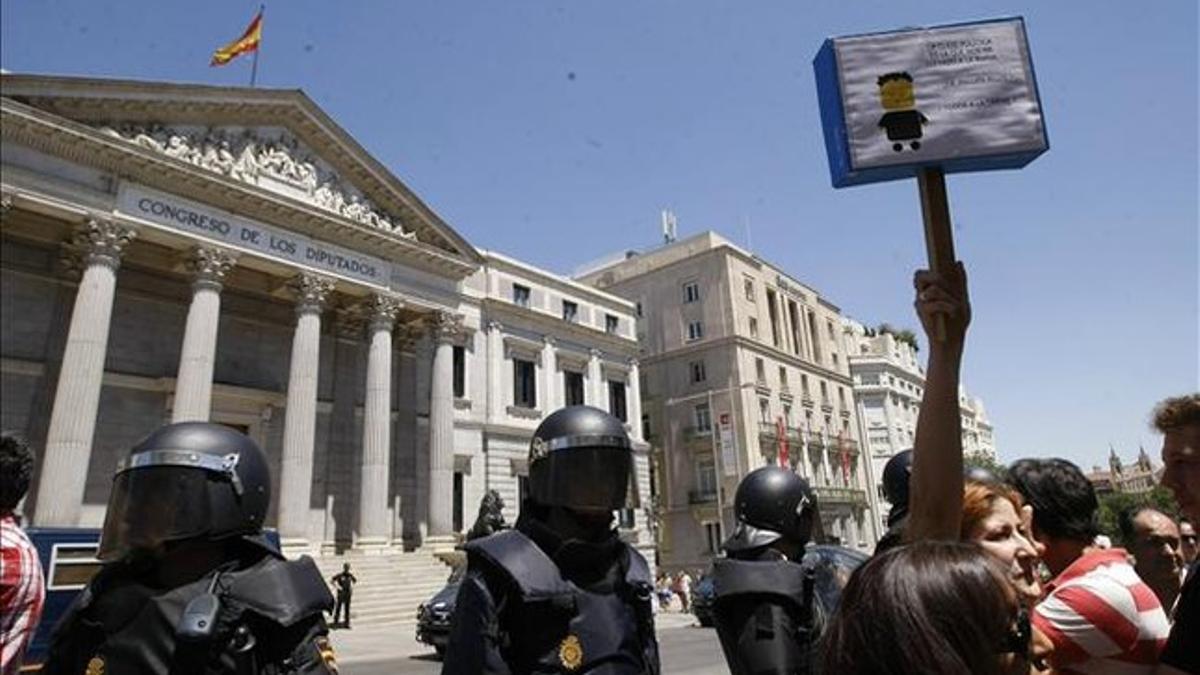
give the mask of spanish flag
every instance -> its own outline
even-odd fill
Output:
[[[224,65],[240,55],[258,50],[261,41],[262,31],[263,10],[261,8],[252,21],[240,37],[215,51],[209,66],[217,66]]]

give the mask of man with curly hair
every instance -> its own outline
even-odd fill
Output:
[[[1173,492],[1184,516],[1193,523],[1200,520],[1200,392],[1163,400],[1155,410],[1153,424],[1156,430],[1163,434],[1162,458],[1165,468],[1160,482]],[[1162,653],[1159,673],[1200,673],[1200,651],[1197,647],[1197,637],[1200,633],[1200,565],[1193,560],[1181,590],[1174,618],[1174,622],[1166,647]]]
[[[44,599],[44,583],[41,565],[36,550],[17,522],[14,511],[28,490],[33,468],[33,456],[25,440],[12,432],[3,432],[0,436],[0,637],[0,675],[15,674],[20,670],[24,652],[36,629],[41,616]]]

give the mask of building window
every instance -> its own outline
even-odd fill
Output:
[[[465,346],[455,345],[453,348],[453,394],[455,398],[465,398]]]
[[[806,374],[801,374],[801,386],[802,396],[805,398],[810,398],[810,393],[809,382],[808,378]]]
[[[688,342],[699,340],[703,338],[703,325],[701,321],[693,321],[688,324]]]
[[[708,457],[697,460],[697,493],[701,495],[716,495],[717,481],[714,460]]]
[[[610,334],[614,334],[618,332],[619,321],[618,317],[610,314],[605,314],[605,331]]]
[[[757,384],[766,385],[765,365],[762,358],[755,358],[755,371]]]
[[[618,509],[618,527],[621,529],[633,529],[635,526],[635,511],[631,508]]]
[[[793,353],[797,355],[801,353],[801,331],[797,305],[795,301],[789,300],[787,304],[788,306],[788,314],[790,321],[792,339]]]
[[[788,428],[792,428],[792,410],[791,405],[787,404],[782,405],[783,411],[783,417],[785,424]]]
[[[759,398],[760,418],[760,422],[769,423],[772,421],[770,413],[770,404],[769,399],[763,398]]]
[[[719,524],[714,522],[705,523],[706,538],[708,549],[708,553],[713,554],[719,553],[721,549],[721,537]]]
[[[683,289],[683,303],[690,303],[700,301],[700,294],[699,287],[697,282],[689,282],[684,284]]]
[[[514,406],[528,408],[536,408],[536,371],[534,362],[518,359],[513,359],[514,369]]]
[[[844,411],[846,408],[846,401],[844,387],[838,386],[838,396],[840,408]]]
[[[609,412],[623,422],[627,421],[626,398],[626,386],[624,381],[608,380],[609,400]]]
[[[643,317],[643,305],[641,300],[636,302],[635,308],[636,316],[639,317]]]
[[[744,291],[747,302],[756,302],[756,295],[754,283],[752,279],[746,278],[744,281]]]
[[[759,331],[757,318],[753,317],[749,317],[749,333],[752,338],[758,338],[759,334]]]
[[[464,498],[463,489],[463,474],[456,471],[453,475],[452,499],[453,497],[452,516],[452,527],[455,532],[461,532],[464,526],[463,519],[463,502]]]
[[[828,338],[832,341],[836,340],[834,325],[831,321],[827,321],[827,328]]]
[[[772,344],[778,348],[780,339],[780,332],[778,322],[778,318],[776,302],[776,293],[770,289],[767,289],[767,308],[771,327],[772,339]]]
[[[563,371],[564,383],[564,401],[565,405],[584,405],[584,381],[583,374],[579,372],[569,371]]]
[[[839,364],[839,354],[831,352],[830,356],[831,356],[832,363],[836,368]]]
[[[578,317],[578,304],[571,301],[564,300],[562,303],[562,317],[564,321],[573,323],[577,321]]]
[[[690,370],[690,375],[691,383],[694,384],[701,383],[706,381],[706,376],[705,361],[694,361],[689,364]]]
[[[712,429],[711,412],[708,403],[696,405],[694,411],[694,420],[697,433],[710,433]]]
[[[822,381],[821,380],[820,385],[821,401],[823,405],[829,403],[829,399],[827,386],[826,382]]]
[[[787,369],[783,365],[778,368],[779,375],[780,387],[782,389],[788,389],[788,380]]]
[[[519,284],[513,284],[513,303],[523,307],[529,307],[530,301],[530,288]]]

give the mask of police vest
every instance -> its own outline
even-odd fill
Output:
[[[76,675],[198,675],[212,673],[245,673],[336,672],[336,663],[325,633],[322,613],[332,607],[332,597],[313,561],[306,557],[291,562],[268,556],[245,569],[214,573],[196,582],[159,593],[131,580],[115,579],[86,588],[66,615],[54,635],[46,672]],[[185,613],[194,611],[193,600],[211,591],[220,601],[209,637],[189,640],[180,637]],[[207,618],[199,620],[202,631]]]
[[[517,673],[587,673],[595,675],[658,674],[659,665],[651,605],[652,585],[648,566],[643,557],[628,545],[623,545],[622,556],[628,561],[625,573],[611,593],[592,592],[564,579],[554,561],[524,534],[514,529],[466,543],[463,548],[503,575],[509,581],[509,593],[493,589],[501,624],[493,627],[505,658]]]
[[[804,566],[784,560],[762,561],[727,559],[719,559],[714,562],[713,577],[714,593],[714,622],[731,672],[735,674],[764,672],[781,673],[805,673],[809,672],[810,650],[815,638],[812,627],[813,571]]]

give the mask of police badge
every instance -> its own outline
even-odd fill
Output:
[[[569,671],[573,671],[579,668],[583,660],[582,646],[577,636],[573,635],[568,635],[561,641],[559,649],[559,657],[563,667]]]

